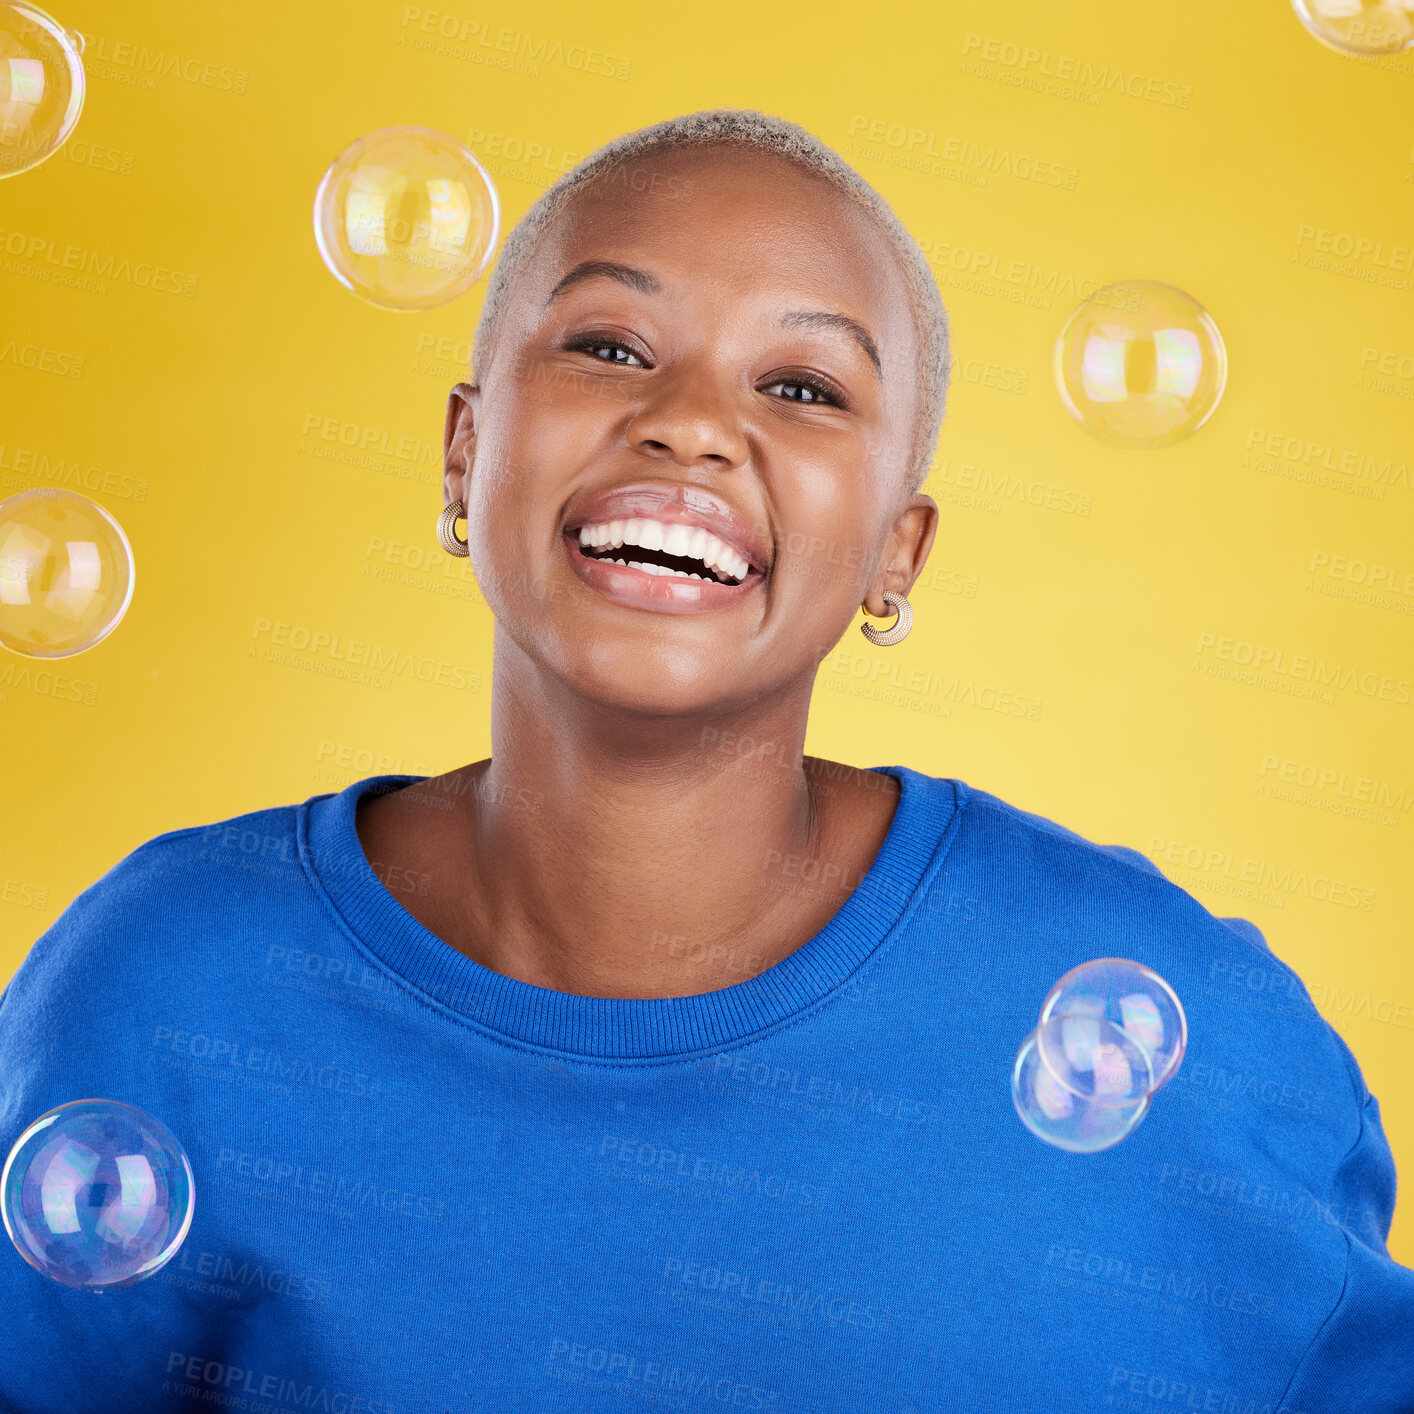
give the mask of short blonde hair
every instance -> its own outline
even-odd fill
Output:
[[[511,288],[564,204],[593,181],[625,162],[689,146],[742,144],[774,153],[832,181],[876,220],[901,257],[918,344],[917,409],[908,465],[910,494],[916,493],[926,479],[935,450],[946,401],[950,370],[949,322],[933,272],[918,245],[881,195],[832,149],[795,123],[751,109],[717,108],[679,116],[627,133],[601,146],[556,181],[536,200],[506,237],[489,283],[473,341],[471,367],[473,384],[486,374]]]

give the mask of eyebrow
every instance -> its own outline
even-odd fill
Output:
[[[641,293],[656,294],[662,291],[662,283],[648,272],[607,260],[586,260],[572,267],[557,283],[545,301],[546,308],[563,292],[580,281],[595,276],[612,278]],[[854,339],[869,359],[878,379],[882,381],[882,365],[876,344],[869,332],[860,322],[845,314],[811,310],[792,310],[782,315],[780,323],[784,327],[803,325],[838,329]]]

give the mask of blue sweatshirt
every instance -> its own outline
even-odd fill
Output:
[[[181,1250],[155,1277],[103,1295],[64,1287],[0,1250],[0,1408],[31,1414],[150,1414],[216,1408],[259,1414],[419,1414],[645,1410],[924,1414],[959,1411],[1407,1414],[1414,1409],[1414,1274],[1387,1254],[1396,1178],[1378,1109],[1351,1054],[1250,923],[1215,918],[1132,849],[1099,845],[964,783],[890,765],[903,793],[878,858],[823,930],[773,967],[734,987],[670,999],[600,999],[539,988],[485,969],[424,929],[398,901],[427,881],[373,870],[353,828],[356,798],[423,778],[380,774],[303,802],[155,836],[79,895],[36,943],[0,999],[0,1138],[7,1148],[40,1113],[79,1097],[122,1099],[163,1120],[185,1146],[195,1175],[195,1217]],[[1043,1145],[1014,1114],[1009,1071],[1051,983],[1079,961],[1133,957],[1168,978],[1185,1004],[1191,1034],[1186,1060],[1137,1129],[1116,1149],[1080,1156]],[[774,862],[789,887],[810,888],[809,871]]]

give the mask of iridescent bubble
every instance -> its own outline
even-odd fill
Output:
[[[321,180],[314,199],[314,232],[320,255],[335,278],[360,297],[381,308],[406,311],[433,308],[462,295],[478,279],[488,263],[499,234],[499,198],[491,178],[468,148],[444,133],[427,127],[399,126],[379,130],[360,138],[336,157]]]
[[[23,655],[40,658],[67,657],[92,647],[108,635],[124,616],[133,594],[134,570],[131,547],[120,525],[105,509],[80,494],[56,487],[24,491],[0,501],[0,645]]]
[[[27,3],[0,3],[0,178],[15,175],[40,164],[60,148],[71,133],[81,113],[85,92],[81,36],[67,31],[43,10]]]
[[[57,1107],[33,1122],[13,1145],[0,1178],[5,1228],[20,1255],[39,1271],[64,1285],[99,1292],[125,1287],[154,1274],[173,1257],[188,1233],[194,1210],[194,1179],[184,1150],[164,1124],[132,1105],[112,1100],[83,1099]]]
[[[1133,1046],[1139,1049],[1152,1067],[1150,1094],[1157,1091],[1176,1073],[1186,1048],[1186,1016],[1175,992],[1160,975],[1139,963],[1128,959],[1108,958],[1087,962],[1068,971],[1049,992],[1041,1010],[1036,1046],[1042,1063],[1064,1085],[1076,1084],[1077,1056],[1083,1059],[1085,1038],[1097,1027],[1115,1029]],[[1089,1084],[1082,1075],[1079,1084],[1083,1094]]]
[[[1059,1085],[1075,1096],[1108,1107],[1129,1106],[1153,1092],[1153,1073],[1149,1055],[1125,1030],[1094,1014],[1057,1014],[1040,1023],[1036,1031],[1038,1056]]]
[[[1295,12],[1308,31],[1329,47],[1341,52],[1361,55],[1394,53],[1414,47],[1414,0],[1292,0]]]
[[[1099,439],[1119,446],[1148,449],[1171,445],[1194,433],[1211,416],[1223,394],[1227,376],[1227,355],[1219,329],[1205,309],[1180,289],[1154,281],[1132,281],[1101,288],[1072,314],[1059,335],[1054,352],[1054,377],[1064,405],[1086,430]]]
[[[1147,1060],[1108,1023],[1095,1022],[1095,1047],[1087,1081],[1093,1092],[1087,1096],[1062,1083],[1049,1068],[1041,1064],[1037,1044],[1039,1028],[1029,1034],[1018,1052],[1012,1075],[1012,1098],[1019,1117],[1035,1135],[1051,1146],[1074,1153],[1096,1152],[1113,1147],[1135,1130],[1147,1111],[1149,1075]]]

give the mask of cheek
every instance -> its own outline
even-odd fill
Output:
[[[777,555],[782,584],[796,594],[836,602],[857,599],[867,577],[870,552],[864,528],[868,523],[863,505],[822,486],[792,499],[789,508],[782,507]]]
[[[559,529],[567,503],[585,479],[579,474],[591,439],[580,422],[548,410],[535,398],[521,395],[518,389],[513,396],[497,398],[493,415],[483,421],[467,486],[467,536],[471,568],[488,604],[499,619],[519,620],[550,607],[542,601],[547,585],[562,578],[552,560],[561,553]],[[577,583],[560,586],[568,595],[581,592]]]
[[[562,420],[545,414],[532,400],[519,398],[509,401],[501,399],[479,434],[470,474],[468,507],[476,512],[477,522],[494,549],[498,540],[512,538],[504,532],[515,526],[532,522],[537,515],[547,519],[557,510],[558,487],[564,483],[565,457],[574,437]]]
[[[558,355],[523,361],[510,395],[518,420],[527,427],[572,424],[582,433],[586,429],[608,430],[629,415],[633,393],[605,366],[599,366],[582,355]]]
[[[565,380],[575,371],[541,369],[539,375],[527,373],[509,396],[498,399],[494,420],[477,453],[476,468],[495,484],[491,489],[497,498],[567,495],[580,483],[581,469],[591,462],[594,450],[611,444],[613,404],[604,399],[574,393],[563,386],[553,391],[549,379]]]

